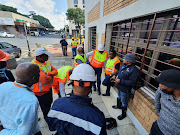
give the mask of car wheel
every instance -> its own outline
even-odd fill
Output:
[[[16,58],[20,58],[21,56],[21,52],[20,50],[18,54],[17,52]]]
[[[6,38],[8,38],[7,34],[5,37]]]

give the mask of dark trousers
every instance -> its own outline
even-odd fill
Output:
[[[47,116],[47,115],[50,110],[53,99],[52,94],[52,88],[50,91],[45,94],[41,96],[35,96],[37,97],[42,111],[44,116],[45,121]]]
[[[72,57],[74,58],[76,56],[77,52],[77,48],[72,48]]]
[[[152,126],[150,131],[150,135],[163,135],[163,134],[159,128],[158,123],[157,125],[157,121],[155,121]]]
[[[106,94],[110,95],[108,94],[110,94],[110,90],[111,86],[115,85],[113,84],[115,83],[111,82],[110,78],[111,79],[110,75],[106,75],[105,73],[105,78],[102,83],[104,86],[107,86]]]
[[[95,73],[97,76],[97,83],[98,91],[100,91],[101,80],[102,68],[94,68],[95,72]],[[96,87],[96,84],[94,84],[94,87]]]
[[[41,131],[39,131],[39,132],[34,135],[42,135]]]
[[[63,55],[65,55],[63,56],[67,55],[67,46],[62,46]]]

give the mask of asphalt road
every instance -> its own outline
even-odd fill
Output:
[[[28,37],[28,39],[30,47],[31,50],[37,47],[36,44],[39,44],[43,46],[47,45],[58,44],[59,44],[60,40],[60,36],[58,35],[44,35],[46,36],[34,37],[35,36]],[[0,41],[3,42],[7,42],[13,45],[20,47],[22,51],[22,54],[26,52],[28,52],[28,50],[26,38],[2,38],[1,36]]]

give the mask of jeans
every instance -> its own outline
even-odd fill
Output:
[[[77,50],[76,52],[77,48],[72,48],[72,54],[73,58],[76,56],[77,52]]]
[[[53,103],[52,92],[52,88],[50,91],[45,94],[41,96],[35,96],[37,97],[42,111],[44,116],[45,121],[46,119],[47,115],[51,107],[52,101]]]
[[[100,91],[101,79],[102,68],[94,68],[95,72],[95,73],[97,76],[97,83],[98,91]],[[94,84],[94,87],[96,87],[96,84]]]
[[[150,131],[150,135],[163,135],[163,134],[159,128],[158,123],[157,125],[157,121],[155,121],[152,126]]]
[[[62,47],[63,55],[67,55],[67,46],[64,46]]]
[[[127,108],[128,107],[128,103],[129,93],[127,90],[125,93],[119,90],[118,91],[118,99],[122,102],[122,106],[123,108]]]

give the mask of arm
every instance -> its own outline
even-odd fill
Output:
[[[107,135],[106,127],[106,123],[104,119],[103,125],[101,130],[100,135]]]
[[[132,87],[136,84],[139,73],[137,69],[136,71],[132,71],[130,76],[128,80],[121,79],[120,82],[120,84],[124,84],[123,85]],[[119,76],[118,79],[120,79]]]
[[[7,70],[5,72],[8,78],[10,79],[8,80],[14,82],[15,80],[15,79],[11,71]]]
[[[112,75],[110,76],[117,75],[120,68],[120,63],[117,63],[115,66],[116,71],[111,74]]]
[[[52,81],[53,77],[51,76],[46,75],[45,72],[44,73],[41,69],[40,71],[40,75],[39,82],[43,83],[41,84],[46,84]]]
[[[89,52],[86,54],[86,56],[89,61],[89,57],[94,55],[93,51]]]
[[[48,72],[48,76],[56,76],[58,73],[57,69],[51,65],[51,72]]]
[[[161,108],[160,97],[161,99],[161,94],[160,90],[161,92],[160,88],[161,87],[159,87],[156,92],[155,95],[155,109],[156,113],[160,113]]]
[[[17,129],[3,129],[0,133],[0,135],[32,135],[38,132],[39,130],[40,132],[40,127],[38,123],[38,103],[36,102],[37,103],[28,107],[26,107],[19,109],[19,113],[18,111],[17,113],[20,118],[18,118],[20,123]]]
[[[79,64],[83,63],[80,59],[76,59],[76,62]]]

